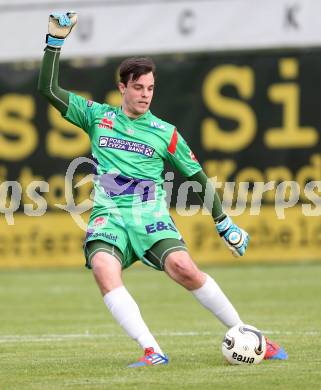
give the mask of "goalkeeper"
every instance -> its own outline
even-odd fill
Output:
[[[121,63],[119,89],[122,100],[121,107],[116,107],[91,101],[61,88],[58,84],[59,61],[60,51],[65,39],[76,23],[77,15],[71,12],[64,14],[54,14],[49,16],[49,32],[39,79],[39,90],[62,115],[65,119],[83,129],[90,138],[93,158],[97,169],[94,182],[95,198],[84,246],[87,267],[91,268],[106,305],[115,319],[132,339],[136,340],[144,350],[144,356],[129,366],[168,364],[168,358],[146,326],[136,303],[124,286],[122,280],[122,270],[130,266],[137,258],[149,266],[166,272],[168,276],[188,290],[203,306],[209,310],[228,328],[242,322],[236,310],[212,277],[201,271],[192,260],[181,236],[169,214],[166,206],[162,175],[165,160],[190,180],[198,182],[202,187],[201,198],[207,208],[211,210],[217,232],[235,256],[242,256],[248,244],[248,234],[233,223],[230,217],[223,212],[219,198],[192,152],[175,127],[153,115],[149,109],[153,97],[155,76],[155,65],[149,58],[128,58]],[[286,359],[286,352],[276,344],[268,342],[267,358]]]

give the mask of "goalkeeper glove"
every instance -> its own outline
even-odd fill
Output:
[[[249,237],[248,233],[234,224],[229,216],[227,216],[221,221],[216,224],[216,228],[219,234],[222,238],[224,242],[227,246],[232,252],[235,257],[242,256],[244,254],[249,242]]]
[[[64,39],[68,36],[72,29],[77,23],[77,14],[71,11],[66,13],[55,13],[50,15],[49,18],[48,33],[46,37],[46,42],[48,46],[56,48],[60,48],[64,43]]]

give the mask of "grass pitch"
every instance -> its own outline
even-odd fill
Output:
[[[38,270],[0,271],[0,390],[103,389],[199,389],[321,389],[321,264],[276,266],[268,265],[239,265],[234,266],[208,268],[204,270],[214,277],[235,305],[244,321],[260,328],[270,337],[284,346],[289,354],[289,360],[281,362],[275,361],[264,362],[257,366],[231,366],[224,364],[220,348],[225,329],[212,315],[200,306],[190,294],[170,280],[162,273],[143,267],[136,267],[124,272],[125,284],[139,304],[145,320],[170,358],[169,366],[127,369],[126,365],[136,360],[141,354],[140,349],[123,332],[114,321],[103,304],[90,272],[85,270]]]

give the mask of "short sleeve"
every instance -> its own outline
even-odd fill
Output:
[[[69,102],[68,109],[66,113],[63,117],[68,121],[77,126],[83,129],[85,132],[89,133],[91,125],[95,117],[97,110],[100,110],[101,104],[88,100],[81,96],[77,95],[73,93],[69,93]]]
[[[182,173],[185,177],[189,177],[203,169],[197,160],[194,154],[176,128],[175,128],[172,135],[169,145],[168,144],[166,159],[171,165],[173,167]]]

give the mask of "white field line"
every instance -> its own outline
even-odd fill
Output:
[[[97,339],[123,338],[128,338],[125,334],[112,333],[106,334],[99,334],[84,333],[80,334],[54,334],[32,335],[0,335],[0,343],[4,344],[7,343],[30,343],[53,342],[62,342],[72,340]],[[154,336],[175,337],[183,337],[214,336],[223,337],[224,331],[220,332],[212,332],[206,331],[204,332],[162,332],[154,333]],[[289,336],[293,335],[300,336],[321,336],[321,331],[305,331],[300,332],[284,331],[263,331],[264,334],[269,335],[284,335]]]

